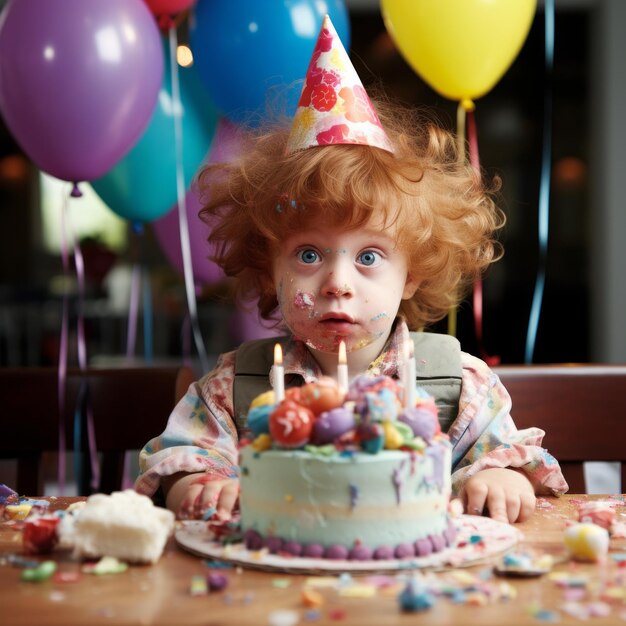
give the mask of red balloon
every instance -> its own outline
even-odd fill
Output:
[[[195,0],[144,0],[153,14],[157,17],[160,17],[164,15],[174,15],[190,8],[195,4]]]

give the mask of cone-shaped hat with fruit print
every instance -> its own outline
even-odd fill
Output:
[[[373,106],[328,15],[324,19],[308,69],[287,145],[287,153],[308,148],[332,144],[358,144],[369,145],[393,152],[392,147]]]

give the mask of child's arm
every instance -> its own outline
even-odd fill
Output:
[[[486,509],[493,518],[522,521],[534,510],[535,495],[557,495],[566,491],[567,487],[558,463],[541,445],[545,433],[539,428],[517,429],[511,415],[511,398],[498,378],[484,362],[463,352],[463,380],[458,417],[448,431],[453,448],[453,492],[461,496],[467,506],[467,513],[477,514]]]
[[[209,519],[215,515],[222,520],[229,520],[238,497],[239,491],[239,481],[235,479],[213,479],[205,473],[195,473],[189,474],[181,472],[163,479],[162,483],[166,496],[166,507],[175,512],[179,519]]]
[[[167,507],[183,517],[203,517],[211,506],[219,510],[222,517],[230,515],[238,493],[238,436],[232,416],[232,388],[234,377],[234,353],[229,353],[221,356],[215,369],[201,380],[191,385],[170,416],[164,432],[147,443],[139,457],[141,471],[134,488],[139,492],[151,496],[161,487],[165,490]]]

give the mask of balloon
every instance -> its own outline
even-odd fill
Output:
[[[212,284],[224,278],[224,274],[220,268],[207,258],[212,252],[207,241],[210,228],[198,215],[201,205],[197,188],[193,185],[186,195],[186,208],[194,279],[197,284]],[[166,215],[152,223],[157,240],[172,266],[184,275],[184,270],[180,239],[178,207],[176,204]],[[242,137],[240,133],[240,129],[225,119],[220,119],[208,156],[208,163],[228,162],[237,156],[241,149]]]
[[[115,213],[126,219],[144,222],[150,222],[166,214],[177,200],[176,170],[177,162],[175,145],[174,118],[168,43],[164,40],[164,52],[160,51],[165,60],[165,71],[156,106],[146,130],[132,150],[106,175],[92,183],[96,192]],[[187,184],[191,181],[198,167],[205,157],[216,130],[219,116],[194,68],[179,68],[180,100],[182,115],[182,162],[184,178]]]
[[[186,205],[193,273],[196,284],[213,284],[225,278],[221,268],[207,258],[212,250],[207,240],[211,228],[198,215],[201,205],[195,185],[186,193]],[[169,262],[182,276],[184,272],[180,239],[178,206],[175,206],[169,213],[152,223],[155,235]],[[275,329],[265,326],[259,318],[256,303],[252,302],[245,305],[237,304],[231,323],[231,335],[236,342],[275,336],[280,332]],[[207,161],[211,163],[229,162],[238,156],[242,149],[242,129],[222,118],[218,125]]]
[[[381,0],[381,7],[386,28],[403,56],[418,74],[438,92],[445,97],[459,100],[479,98],[493,88],[517,56],[528,34],[536,8],[536,0]]]
[[[195,2],[195,0],[144,0],[153,14],[157,17],[165,15],[173,15],[189,9]]]
[[[143,0],[9,0],[0,16],[0,108],[10,131],[26,153],[40,169],[58,178],[70,181],[90,180],[101,176],[126,154],[140,136],[151,116],[162,79],[163,67],[158,27]]]
[[[198,71],[204,80],[211,97],[223,114],[236,123],[257,125],[270,107],[278,113],[292,116],[295,112],[307,69],[321,26],[324,15],[328,13],[345,47],[349,49],[349,24],[348,13],[343,0],[199,0],[195,7],[190,34],[190,43]]]
[[[270,322],[263,322],[260,318],[256,302],[251,303],[247,303],[245,307],[238,305],[231,320],[230,329],[233,340],[237,343],[245,341],[266,338],[280,335],[285,333],[284,329],[280,330],[269,326]]]

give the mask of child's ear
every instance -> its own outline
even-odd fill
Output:
[[[419,287],[420,281],[415,279],[409,275],[405,283],[403,292],[402,299],[405,300],[412,298]]]

